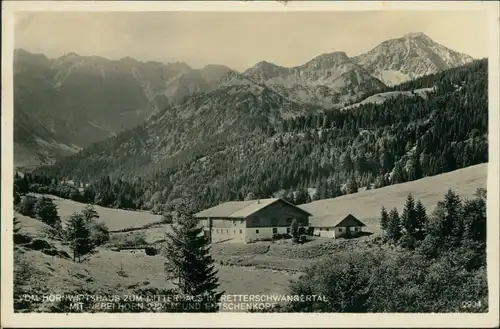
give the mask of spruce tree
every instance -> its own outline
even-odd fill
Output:
[[[426,210],[421,201],[419,200],[416,204],[415,208],[416,222],[416,234],[415,236],[417,240],[423,240],[425,237],[428,218],[427,217]]]
[[[384,232],[387,230],[389,220],[389,216],[385,207],[382,207],[381,214],[380,224],[381,228]]]
[[[410,193],[406,199],[406,200],[403,212],[401,215],[401,225],[404,230],[404,233],[410,236],[415,237],[416,233],[417,223],[416,224],[417,217],[416,219],[415,202],[413,197]]]
[[[172,225],[172,232],[167,233],[166,246],[165,245],[167,261],[165,264],[165,270],[168,280],[172,280],[176,286],[181,297],[187,297],[178,304],[178,310],[184,312],[218,312],[218,305],[222,292],[216,291],[219,286],[217,272],[214,267],[214,261],[210,254],[210,243],[208,238],[203,234],[203,230],[198,220],[193,216],[194,212],[194,208],[191,201],[184,199],[176,205],[177,217],[179,217],[178,225]]]
[[[73,251],[73,259],[75,262],[77,258],[79,263],[81,260],[81,256],[91,252],[94,248],[94,246],[91,237],[91,233],[84,215],[80,213],[74,213],[70,218],[66,228],[66,238],[69,243],[70,247]]]
[[[58,214],[57,208],[53,201],[49,198],[44,196],[37,200],[34,206],[34,210],[36,218],[45,223],[57,229],[61,228],[61,220]]]
[[[394,243],[398,243],[401,237],[401,232],[400,219],[399,214],[396,208],[394,208],[390,211],[389,216],[389,218],[387,228],[387,235],[388,239],[392,241]]]
[[[86,205],[82,211],[82,214],[85,218],[88,223],[92,222],[93,220],[98,218],[100,217],[98,213],[95,209],[95,207],[91,205]]]

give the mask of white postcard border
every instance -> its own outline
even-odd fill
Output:
[[[324,2],[315,1],[267,2],[254,1],[242,2],[229,1],[213,2],[209,1],[167,2],[132,1],[128,2],[92,1],[4,1],[2,5],[2,106],[1,123],[2,145],[2,239],[1,325],[7,327],[181,327],[330,327],[346,328],[351,327],[497,327],[499,322],[499,166],[500,91],[499,4],[495,2],[462,2],[458,1],[428,2],[346,1]],[[13,243],[12,239],[13,197],[12,193],[13,177],[13,57],[14,13],[20,11],[367,11],[372,10],[397,10],[489,11],[489,135],[488,194],[487,209],[488,221],[487,238],[488,242],[487,251],[489,298],[489,314],[391,314],[341,314],[337,313],[325,314],[312,313],[288,314],[224,313],[210,314],[157,314],[151,313],[137,314],[13,314],[13,281],[12,265]]]

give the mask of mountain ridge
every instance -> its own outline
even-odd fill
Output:
[[[344,107],[357,101],[364,95],[383,91],[387,85],[391,85],[387,75],[394,73],[398,81],[415,77],[422,73],[435,73],[454,64],[468,61],[470,57],[462,57],[448,51],[446,47],[438,45],[422,33],[415,33],[399,38],[385,41],[365,54],[350,57],[342,51],[321,54],[302,64],[287,68],[265,61],[260,61],[243,72],[238,72],[223,65],[211,64],[194,70],[185,62],[164,63],[155,61],[139,61],[130,57],[113,60],[98,56],[81,56],[75,53],[68,53],[52,60],[43,54],[33,54],[23,49],[15,49],[14,76],[15,97],[14,111],[21,110],[52,132],[52,138],[59,143],[83,148],[144,122],[167,107],[182,103],[188,98],[219,89],[227,88],[229,84],[247,85],[236,90],[233,85],[232,92],[247,90],[259,95],[264,88],[305,107],[318,107],[326,110]],[[398,52],[391,57],[393,61],[401,60],[407,54],[401,44],[405,40],[418,40],[418,56],[413,58],[413,64],[395,62],[389,66],[385,63],[375,63],[395,42]],[[420,64],[427,61],[434,63],[424,71]],[[39,153],[36,149],[32,149],[33,154]],[[431,57],[423,60],[421,56]],[[449,56],[448,60],[439,58]],[[409,70],[416,71],[408,75]]]

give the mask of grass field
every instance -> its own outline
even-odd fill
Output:
[[[100,216],[99,221],[103,221],[108,227],[110,231],[116,231],[129,228],[139,228],[149,224],[156,223],[161,221],[161,216],[152,214],[148,212],[136,211],[132,211],[94,206]],[[59,215],[63,221],[68,219],[73,213],[81,211],[86,205],[86,204],[81,203],[70,200],[64,199],[50,195],[49,197],[53,199],[58,208]]]
[[[420,200],[426,208],[428,213],[432,212],[438,201],[442,200],[450,187],[462,197],[471,199],[478,188],[487,188],[487,164],[481,164],[436,176],[428,177],[415,181],[389,186],[383,188],[364,191],[332,199],[319,200],[299,206],[316,217],[330,216],[335,219],[344,217],[350,213],[364,222],[367,226],[367,231],[374,233],[380,232],[378,220],[382,206],[389,210],[395,207],[401,212],[407,196],[410,192],[416,200]]]

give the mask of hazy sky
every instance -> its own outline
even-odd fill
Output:
[[[335,51],[343,51],[352,56],[368,51],[382,41],[401,36],[409,32],[423,32],[435,41],[451,49],[466,53],[477,58],[486,57],[488,52],[487,17],[484,12],[458,11],[435,12],[427,11],[395,11],[373,12],[69,12],[46,12],[17,14],[15,29],[15,47],[45,54],[49,57],[56,57],[68,52],[73,52],[83,55],[97,55],[108,58],[117,59],[128,56],[141,60],[153,60],[165,62],[183,61],[195,68],[210,64],[223,64],[237,70],[244,70],[262,60],[285,66],[300,65],[320,54]]]

